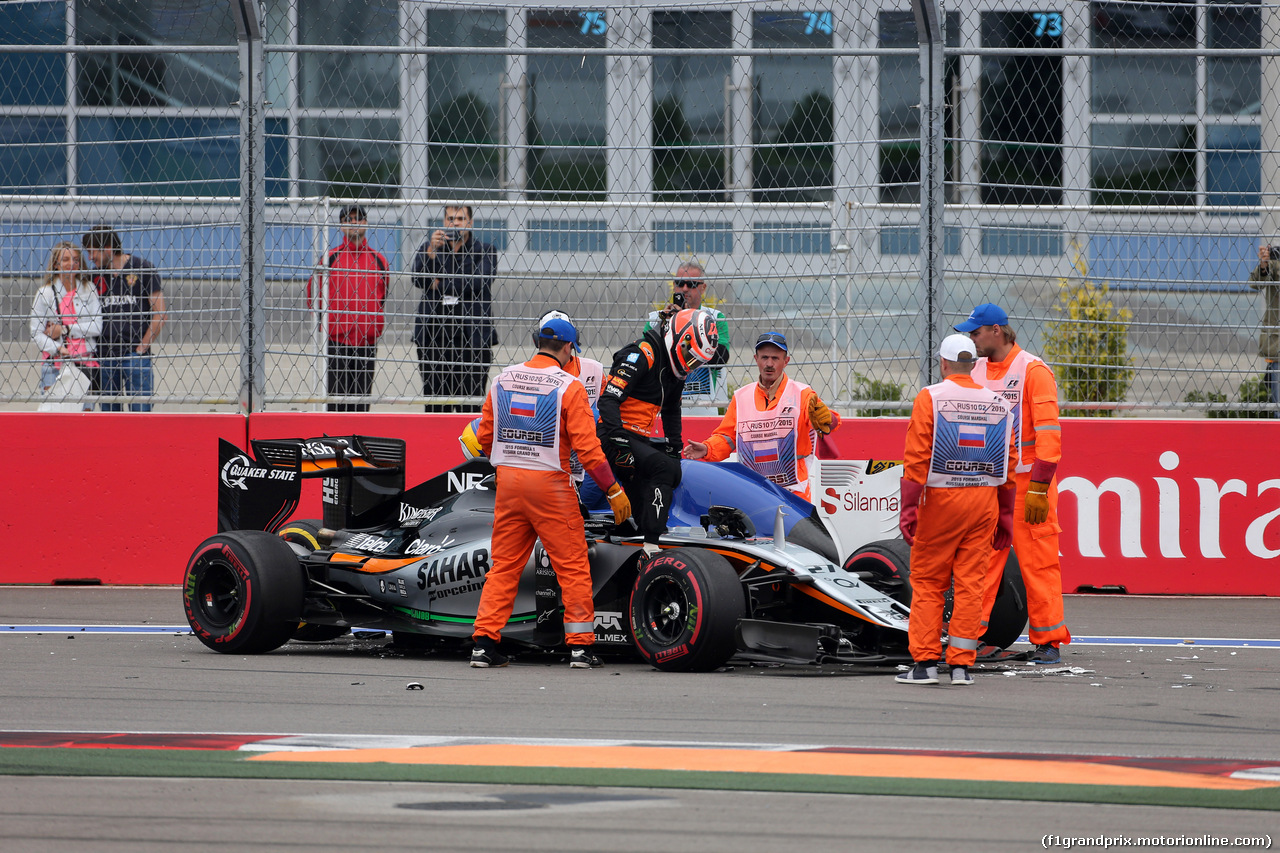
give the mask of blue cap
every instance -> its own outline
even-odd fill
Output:
[[[953,327],[957,332],[970,333],[983,326],[1000,325],[1008,325],[1008,315],[1004,310],[994,303],[984,303],[974,308],[967,319]]]
[[[771,331],[760,334],[755,343],[755,349],[759,349],[762,345],[772,345],[777,347],[785,352],[789,352],[788,345],[785,336],[781,333],[774,331]]]
[[[575,327],[566,319],[554,318],[545,322],[538,331],[538,338],[567,342],[571,344],[575,352],[580,352],[577,333]]]

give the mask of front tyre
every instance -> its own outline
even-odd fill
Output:
[[[909,607],[912,596],[910,581],[910,558],[911,548],[903,539],[891,539],[870,543],[856,550],[845,562],[843,567],[845,571],[858,574],[874,589]]]
[[[215,535],[201,543],[190,559],[184,576],[183,597],[187,619],[194,633],[207,647],[223,653],[254,654],[271,651],[286,643],[297,628],[304,595],[304,578],[294,551],[279,537],[268,532],[245,530]]]
[[[681,548],[661,552],[643,565],[633,587],[630,603],[631,628],[636,647],[647,662],[663,671],[711,671],[721,666],[737,651],[736,624],[747,613],[741,582],[728,562],[717,554],[688,548]]]

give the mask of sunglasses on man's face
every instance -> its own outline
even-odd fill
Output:
[[[691,288],[696,288],[704,284],[704,281],[691,279],[675,279],[672,286],[693,289]]]

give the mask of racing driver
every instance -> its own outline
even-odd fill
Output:
[[[682,447],[681,402],[684,381],[691,370],[716,356],[718,337],[714,315],[702,309],[683,309],[614,354],[612,366],[599,400],[599,437],[612,469],[638,509],[637,521],[644,538],[644,550],[649,556],[659,550],[658,539],[666,529],[672,493],[681,480],[680,460]],[[656,435],[660,418],[662,437]]]
[[[510,617],[520,578],[537,538],[542,542],[561,586],[566,640],[571,649],[571,668],[592,668],[602,664],[588,649],[594,641],[594,607],[584,525],[570,474],[570,452],[576,450],[585,470],[605,492],[618,524],[631,516],[630,502],[610,471],[594,429],[594,421],[583,385],[563,369],[578,346],[576,328],[566,320],[553,317],[533,335],[539,351],[527,362],[505,368],[492,383],[484,401],[477,439],[497,471],[492,547],[492,566],[485,579],[475,623],[471,667],[483,668],[507,665],[507,658],[497,650],[502,630]]]

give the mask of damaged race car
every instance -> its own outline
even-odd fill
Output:
[[[194,634],[211,650],[233,654],[267,653],[292,640],[331,640],[356,627],[389,631],[398,646],[468,646],[485,576],[489,568],[494,506],[493,469],[485,459],[474,459],[409,489],[404,486],[405,442],[400,439],[354,436],[251,441],[252,456],[223,439],[219,444],[218,533],[199,544],[188,562],[183,583],[184,609]],[[586,516],[598,653],[638,656],[662,671],[710,671],[733,659],[790,663],[868,663],[906,660],[910,549],[899,539],[867,543],[841,562],[835,541],[815,507],[738,464],[685,462],[660,551],[647,559],[635,528],[615,526],[607,509]],[[511,619],[503,632],[504,647],[548,651],[565,650],[559,585],[545,550],[536,545],[524,572]],[[1001,592],[986,641],[1004,646],[1013,641],[1027,621],[1019,579]],[[323,519],[288,521],[298,507],[303,479],[320,478]]]

